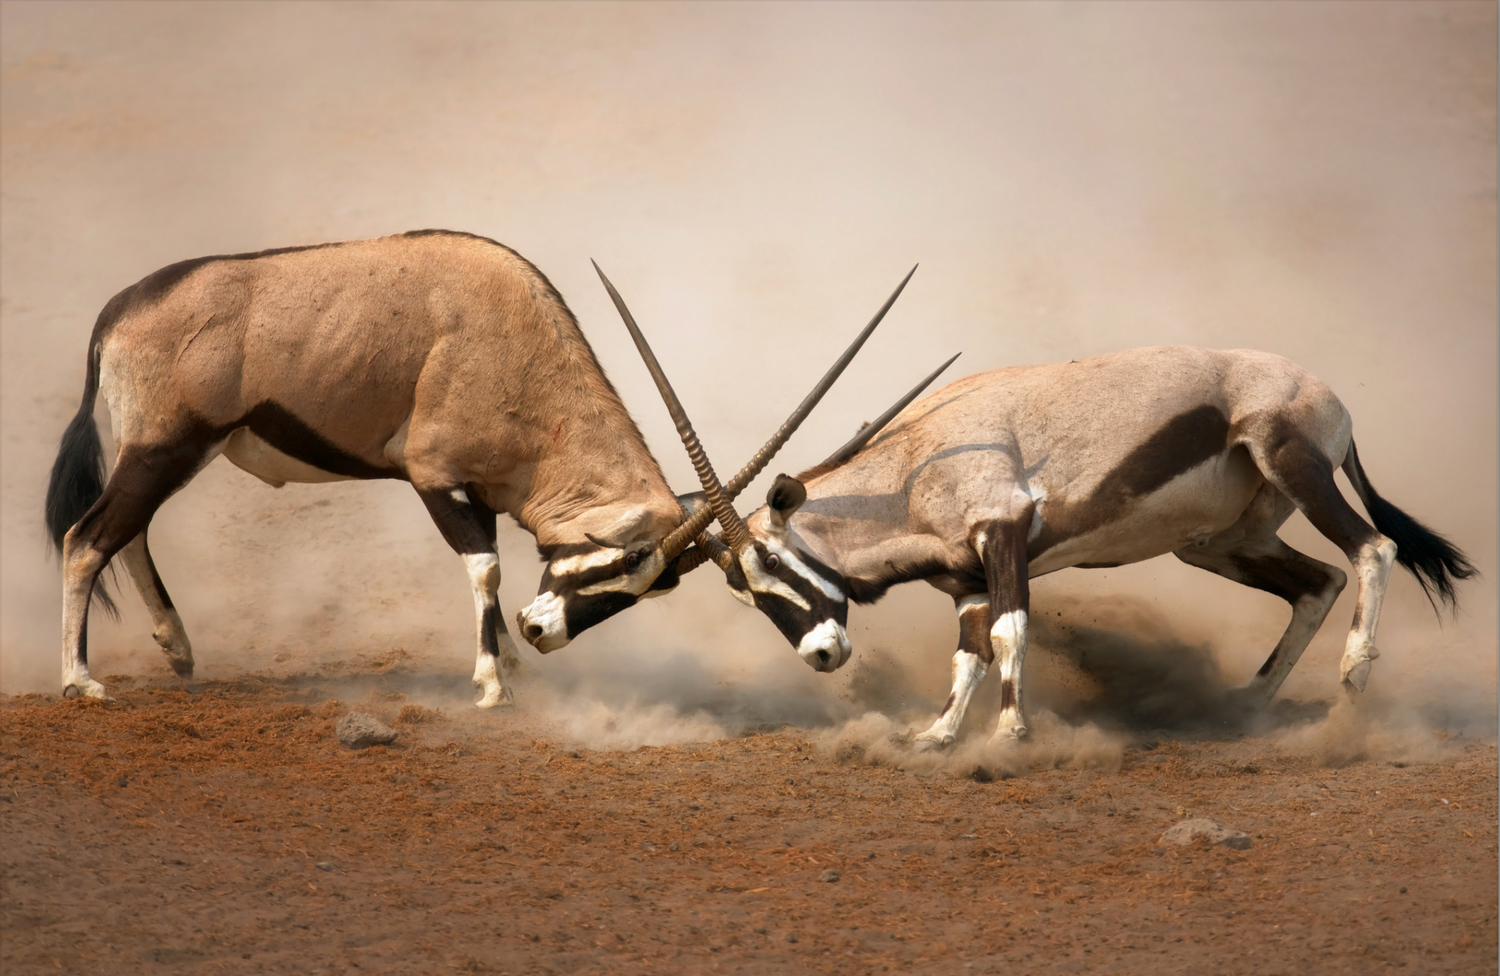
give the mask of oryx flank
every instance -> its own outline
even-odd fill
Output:
[[[923,579],[954,598],[961,626],[951,694],[938,720],[917,739],[942,746],[954,740],[971,696],[998,657],[1001,683],[997,738],[1026,736],[1021,677],[1027,641],[1029,578],[1071,567],[1112,567],[1171,552],[1185,562],[1280,597],[1292,604],[1292,619],[1269,658],[1241,692],[1255,704],[1269,702],[1318,629],[1347,580],[1344,572],[1291,549],[1275,533],[1296,507],[1346,554],[1357,575],[1358,598],[1340,669],[1347,693],[1363,691],[1376,650],[1374,639],[1390,567],[1395,560],[1413,572],[1424,591],[1454,605],[1454,583],[1476,572],[1458,549],[1376,494],[1357,458],[1349,413],[1326,385],[1285,358],[1257,351],[1158,347],[1119,352],[1064,364],[1003,369],[961,379],[909,406],[882,435],[857,453],[845,452],[794,479],[781,475],[768,493],[766,506],[743,523],[727,505],[717,506],[732,557],[719,559],[737,596],[765,612],[813,668],[833,672],[851,655],[845,628],[849,601],[874,602],[896,583]],[[1340,466],[1375,525],[1373,529],[1345,500],[1333,478]]]
[[[188,637],[148,553],[146,528],[159,506],[219,454],[270,485],[391,477],[412,483],[443,536],[466,563],[479,622],[475,680],[483,708],[511,699],[501,677],[516,655],[496,598],[500,577],[495,545],[497,512],[506,512],[534,534],[546,565],[537,599],[517,617],[523,635],[544,654],[643,597],[665,592],[704,557],[688,547],[713,517],[706,508],[690,516],[673,493],[563,300],[543,274],[515,252],[486,238],[445,231],[420,231],[384,238],[197,259],[168,266],[116,295],[101,311],[89,343],[83,402],[63,437],[47,496],[47,525],[64,561],[62,679],[65,695],[106,696],[85,663],[87,614],[96,579],[117,552],[153,616],[155,637],[177,674],[190,677],[194,664]],[[100,391],[108,404],[118,455],[106,483],[93,412]]]

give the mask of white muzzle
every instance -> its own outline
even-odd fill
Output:
[[[851,654],[851,646],[844,628],[831,617],[803,636],[798,648],[798,655],[818,672],[833,672],[846,663]]]
[[[545,654],[565,646],[571,641],[567,633],[563,600],[552,592],[546,592],[539,595],[517,615],[518,626],[523,638],[540,652]]]

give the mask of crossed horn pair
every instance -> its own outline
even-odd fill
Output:
[[[698,554],[689,553],[677,567],[679,573],[686,573],[709,558],[727,572],[735,556],[751,544],[748,528],[731,503],[760,472],[797,429],[852,360],[915,273],[915,265],[867,325],[775,433],[727,485],[721,483],[703,449],[685,411],[649,345],[615,287],[594,262],[597,273],[624,322],[669,411],[706,494],[708,505],[693,513],[661,542],[661,552],[670,565],[695,541]],[[860,449],[955,360],[956,354],[825,460],[824,465],[842,463]],[[723,529],[722,541],[708,534],[705,528],[716,518]]]

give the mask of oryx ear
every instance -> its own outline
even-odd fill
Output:
[[[780,530],[785,528],[790,518],[806,499],[806,488],[801,482],[784,474],[779,474],[767,495],[767,502],[770,512],[770,518],[773,528]]]
[[[685,519],[691,517],[708,504],[706,492],[699,491],[676,496],[677,500],[685,515]]]

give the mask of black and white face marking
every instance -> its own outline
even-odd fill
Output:
[[[518,626],[523,637],[544,654],[567,645],[579,633],[636,603],[640,599],[662,595],[677,587],[678,575],[675,565],[666,565],[657,543],[648,541],[617,547],[596,541],[556,546],[549,554],[536,599],[518,614]]]
[[[767,529],[754,535],[751,545],[742,551],[727,578],[736,598],[761,610],[773,622],[808,664],[820,672],[832,672],[846,663],[852,653],[846,630],[848,608],[846,584],[842,576],[809,553],[793,547],[788,539],[787,522],[806,497],[805,488],[794,479],[781,474],[768,494],[769,517]]]

